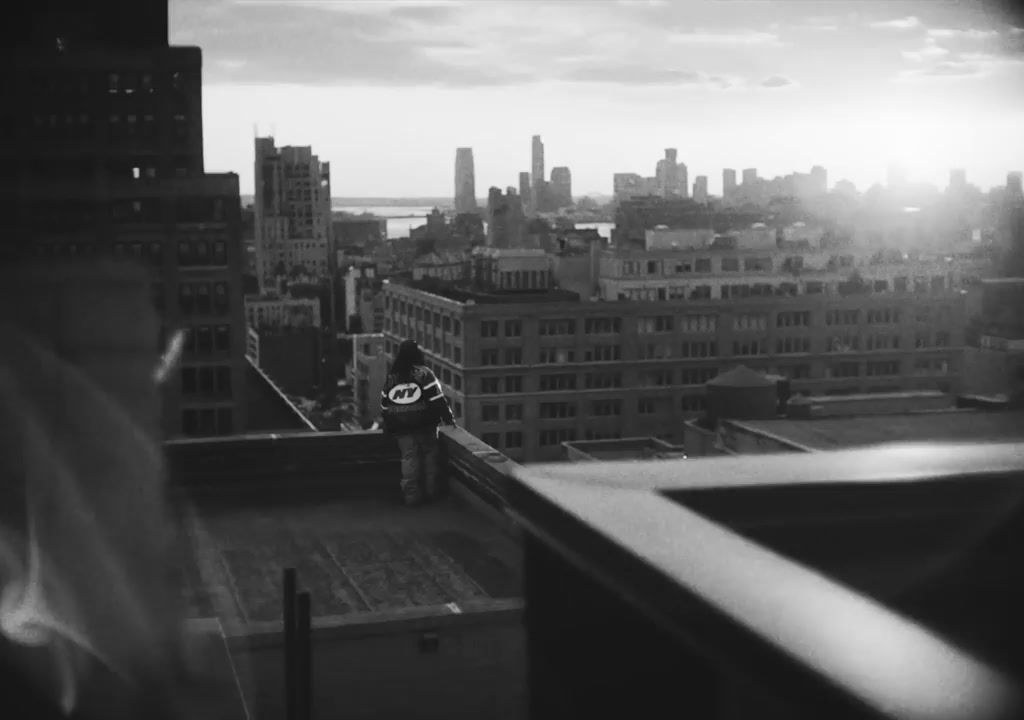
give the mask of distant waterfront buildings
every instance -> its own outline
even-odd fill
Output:
[[[473,152],[472,148],[462,147],[456,149],[455,176],[455,196],[454,200],[455,212],[459,214],[477,212],[478,208],[475,193],[475,174]]]
[[[271,136],[255,139],[255,237],[258,273],[261,291],[275,290],[286,277],[303,277],[321,279],[329,277],[329,253],[332,230],[330,163],[320,161],[309,146],[277,148]]]
[[[735,169],[723,169],[723,197],[725,201],[731,201],[734,197],[737,186],[737,178]]]
[[[742,175],[742,184],[745,186],[755,186],[758,180],[757,168],[748,168],[743,170]]]
[[[948,189],[950,191],[956,192],[961,191],[966,188],[967,184],[966,171],[963,169],[958,168],[950,170]]]

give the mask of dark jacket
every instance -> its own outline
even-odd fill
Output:
[[[407,434],[436,427],[441,422],[453,424],[454,418],[439,382],[434,374],[429,368],[422,366],[414,366],[411,379],[401,379],[389,373],[381,394],[381,406],[385,432],[397,434]]]

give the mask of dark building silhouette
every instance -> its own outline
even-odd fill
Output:
[[[510,186],[504,194],[498,187],[492,187],[489,192],[487,212],[487,243],[488,247],[507,248],[522,248],[525,236],[525,216],[522,205],[522,200]]]
[[[0,157],[4,172],[0,193],[12,225],[0,249],[9,259],[34,256],[69,262],[112,260],[147,267],[152,281],[152,300],[161,317],[160,335],[152,340],[161,347],[176,329],[186,331],[182,366],[164,386],[162,425],[166,435],[212,435],[237,433],[245,428],[244,375],[245,332],[242,286],[243,255],[238,176],[204,173],[200,49],[167,45],[167,1],[77,2],[46,0],[13,11],[22,24],[12,23],[15,62],[6,66],[5,139]]]
[[[551,176],[550,191],[549,195],[551,203],[551,209],[558,209],[568,207],[573,204],[572,193],[571,171],[568,167],[560,166],[552,169]]]

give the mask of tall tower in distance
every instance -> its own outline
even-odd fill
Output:
[[[564,166],[552,168],[550,186],[553,209],[557,209],[569,207],[573,204],[571,184],[571,172],[569,168]]]
[[[693,188],[693,200],[699,203],[706,203],[708,199],[708,195],[707,184],[708,180],[707,176],[696,176]]]
[[[476,213],[478,209],[475,193],[475,176],[473,152],[471,147],[461,147],[456,149],[455,172],[455,191],[454,202],[456,214]]]
[[[827,170],[822,166],[813,166],[810,173],[812,193],[816,195],[825,195],[828,191]]]
[[[540,135],[534,135],[532,138],[531,168],[532,190],[532,195],[531,206],[535,212],[543,211],[546,205],[545,198],[545,177],[544,146]]]
[[[531,199],[531,175],[529,171],[524,171],[519,173],[519,194],[525,210],[532,212],[532,208],[527,207]]]
[[[732,199],[735,193],[737,185],[736,170],[734,169],[725,169],[723,172],[723,199],[728,200]]]
[[[677,149],[668,147],[665,151],[663,166],[661,177],[662,185],[661,183],[660,193],[663,198],[669,198],[676,194],[678,182],[677,175]]]

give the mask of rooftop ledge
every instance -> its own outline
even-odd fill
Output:
[[[525,640],[530,717],[652,715],[669,701],[703,717],[851,717],[1000,719],[1020,716],[1018,677],[1024,676],[1024,593],[1020,557],[1024,543],[1024,444],[980,445],[918,444],[826,453],[670,461],[519,466],[459,428],[442,432],[453,497],[441,505],[379,517],[381,522],[468,523],[473,537],[487,537],[495,549],[512,540],[518,548],[525,614],[519,614],[516,598],[505,597],[489,610],[521,619]],[[286,503],[295,513],[313,505],[330,513],[365,503],[380,509],[387,495],[397,500],[397,456],[389,438],[373,432],[278,435],[170,442],[167,451],[174,487],[215,520],[257,506],[265,517]],[[432,623],[431,611],[423,607],[363,616],[366,622]],[[344,635],[360,618],[321,617],[314,625]],[[509,556],[494,550],[483,555],[515,564]],[[257,623],[249,628],[254,638],[267,628]],[[254,528],[252,515],[238,527]]]

